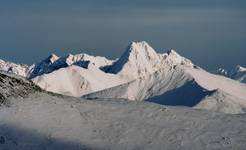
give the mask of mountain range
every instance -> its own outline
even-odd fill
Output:
[[[107,99],[125,99],[135,101],[147,101],[165,105],[170,105],[174,106],[178,105],[224,112],[229,113],[241,113],[245,112],[246,104],[246,85],[228,78],[228,77],[244,82],[245,71],[242,67],[238,67],[234,73],[223,73],[226,77],[218,75],[210,73],[195,64],[190,60],[178,54],[175,50],[171,50],[164,53],[157,53],[146,41],[141,42],[132,42],[126,49],[122,56],[114,60],[110,60],[104,57],[96,56],[92,56],[85,54],[69,55],[62,57],[57,56],[53,54],[38,63],[34,64],[30,66],[17,64],[10,62],[0,61],[0,70],[16,74],[31,80],[44,90],[69,96],[82,97],[89,99],[96,99],[100,98]]]
[[[246,68],[239,65],[236,66],[236,67],[228,71],[228,70],[221,68],[220,67],[217,71],[213,72],[216,74],[225,76],[243,83],[246,83]]]
[[[61,57],[54,54],[39,62],[32,65],[17,64],[12,62],[0,61],[0,150],[17,150],[21,149],[30,150],[42,150],[46,149],[73,150],[117,149],[121,150],[132,149],[154,150],[165,149],[189,150],[198,149],[218,149],[229,150],[233,149],[244,150],[246,146],[246,114],[246,84],[240,82],[244,71],[244,67],[238,67],[231,73],[225,73],[221,68],[219,72],[211,73],[196,65],[190,60],[178,54],[174,49],[163,53],[157,53],[147,42],[132,42],[119,59],[111,60],[104,57],[92,56],[85,54],[69,55]]]

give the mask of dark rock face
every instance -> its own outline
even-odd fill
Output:
[[[41,88],[40,88],[31,81],[27,80],[24,78],[18,76],[12,75],[6,73],[0,72],[0,105],[5,104],[6,104],[7,99],[11,97],[25,97],[32,93],[40,91],[42,91]]]

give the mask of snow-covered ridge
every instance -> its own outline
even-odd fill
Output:
[[[246,83],[246,68],[239,65],[236,66],[236,67],[228,71],[226,69],[220,68],[216,71],[215,72],[216,74],[225,76],[243,83]]]
[[[0,59],[0,70],[7,71],[11,73],[17,74],[31,79],[41,75],[50,73],[57,70],[61,68],[65,68],[70,66],[75,65],[86,68],[90,65],[94,66],[103,70],[109,73],[120,75],[127,77],[134,78],[134,79],[147,74],[150,74],[160,69],[165,67],[166,65],[170,66],[179,65],[179,64],[189,66],[193,66],[191,61],[179,55],[175,50],[171,50],[167,52],[162,54],[158,54],[147,42],[143,41],[144,42],[132,42],[120,58],[115,60],[110,60],[104,57],[98,56],[93,56],[83,53],[74,55],[70,54],[66,56],[62,57],[55,55],[57,54],[52,54],[43,60],[30,66],[26,65],[17,64],[10,62],[6,62]]]
[[[5,61],[0,59],[0,71],[3,71],[19,75],[25,77],[28,75],[28,65],[22,64],[18,64],[11,62]]]
[[[30,72],[31,72],[29,78],[34,78],[37,76],[45,74],[50,73],[61,68],[70,67],[68,66],[77,65],[86,68],[87,68],[89,64],[99,68],[99,67],[112,64],[112,60],[108,60],[107,58],[99,56],[92,56],[87,54],[81,53],[82,54],[78,54],[74,55],[70,54],[64,57],[59,57],[54,54],[53,54],[39,63],[35,64],[30,68],[32,68]]]

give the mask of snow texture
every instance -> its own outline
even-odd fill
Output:
[[[0,109],[0,149],[7,149],[16,150],[23,149],[28,150],[34,149],[38,150],[49,149],[68,149],[72,150],[81,149],[139,149],[167,149],[185,149],[189,150],[202,149],[232,149],[243,150],[246,146],[246,128],[245,115],[227,115],[225,114],[179,107],[168,107],[146,102],[136,102],[117,100],[97,100],[91,101],[66,97],[58,97],[45,94],[31,94],[28,98],[22,99],[12,99],[10,107],[4,107]]]

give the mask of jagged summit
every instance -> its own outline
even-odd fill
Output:
[[[185,58],[180,55],[174,50],[173,49],[165,53],[161,54],[157,53],[147,42],[143,41],[141,42],[132,42],[127,48],[123,54],[112,66],[108,67],[107,72],[117,74],[119,74],[123,76],[127,76],[131,78],[136,78],[141,76],[145,76],[146,74],[150,74],[161,69],[169,67],[172,67],[176,65],[180,65],[193,66],[192,62],[189,60]]]
[[[165,65],[173,66],[179,64],[184,64],[188,65],[192,64],[189,60],[184,58],[178,54],[175,50],[171,50],[166,53],[158,54],[145,40],[140,42],[132,42],[127,48],[120,58],[116,60],[108,60],[107,58],[99,56],[92,56],[84,53],[78,54],[72,55],[74,54],[69,54],[66,56],[60,57],[53,53],[43,60],[37,63],[30,66],[25,65],[21,65],[0,61],[1,70],[12,72],[31,79],[43,74],[46,74],[52,72],[61,68],[64,68],[73,65],[77,65],[86,68],[89,66],[100,68],[105,71],[110,73],[123,75],[124,76],[130,76],[134,78],[148,74],[165,67]]]
[[[193,67],[194,65],[190,60],[182,56],[176,51],[173,49],[170,50],[163,54],[162,55],[164,59],[165,63],[167,63],[169,66],[182,65],[189,67]]]
[[[172,49],[168,51],[167,52],[168,55],[172,55],[181,56],[175,51],[177,50]]]
[[[239,65],[237,65],[235,69],[235,72],[242,72],[246,71],[246,68]]]
[[[87,68],[89,64],[91,65],[99,68],[99,67],[112,64],[112,61],[107,59],[108,58],[97,56],[93,56],[83,53],[79,54],[75,54],[77,55],[69,54],[63,57],[58,57],[57,55],[53,54],[52,54],[42,61],[31,66],[29,78],[35,78],[35,77],[40,75],[49,73],[59,69],[74,65],[81,66],[79,67]]]
[[[125,59],[131,61],[140,61],[140,59],[146,59],[148,60],[159,57],[155,50],[146,42],[144,41],[140,42],[132,42],[127,48],[123,54],[118,61],[125,61]]]
[[[46,59],[50,60],[51,63],[53,63],[59,59],[59,57],[55,54],[53,53]]]
[[[110,73],[119,74],[125,76],[137,77],[150,72],[153,72],[161,63],[160,55],[155,52],[155,51],[147,42],[143,41],[144,42],[132,42],[127,48],[120,58],[111,66],[110,65],[109,69],[106,71]]]

